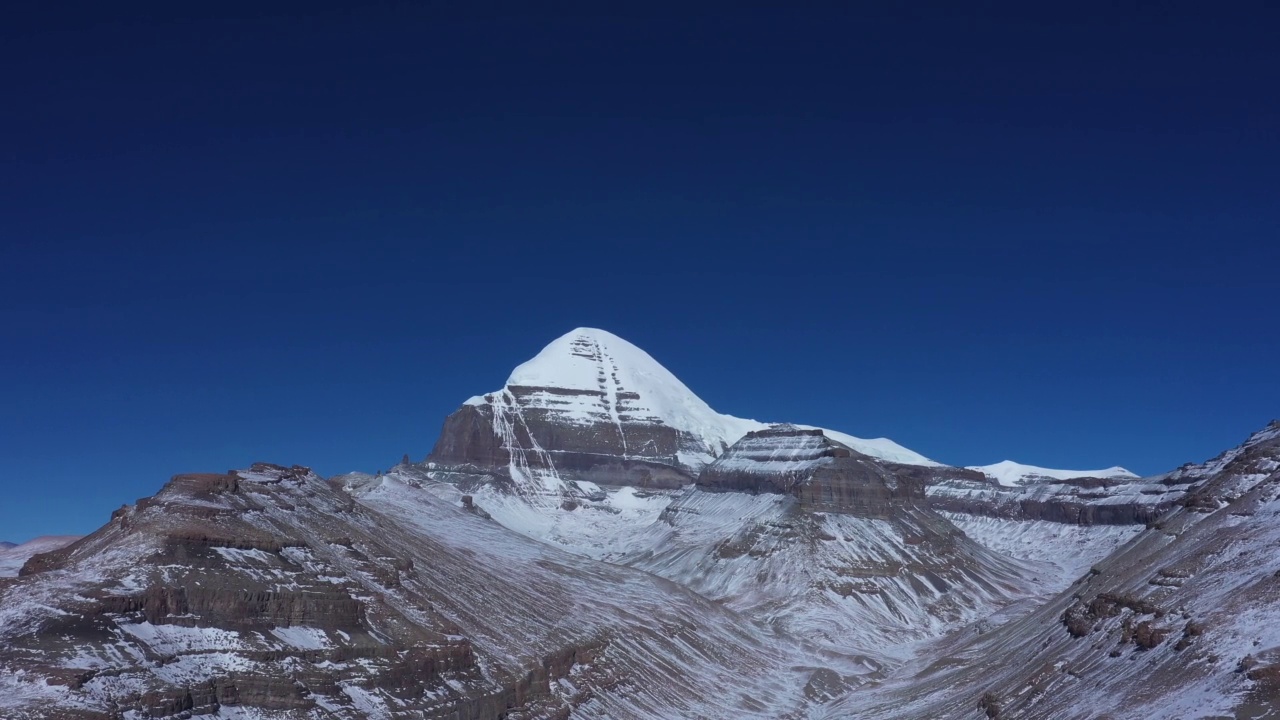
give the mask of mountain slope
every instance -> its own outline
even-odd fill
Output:
[[[1067,583],[1049,563],[1018,561],[982,547],[925,505],[923,485],[911,477],[899,477],[891,465],[858,453],[817,430],[778,425],[749,433],[699,474],[698,485],[678,490],[642,490],[631,487],[607,487],[592,496],[553,507],[538,507],[489,485],[465,495],[451,484],[435,482],[431,469],[400,465],[389,476],[435,496],[473,505],[508,527],[570,551],[649,571],[689,588],[732,609],[792,635],[806,637],[833,650],[866,656],[874,668],[896,663],[910,654],[910,645],[974,621],[1006,605],[1054,592]]]
[[[474,398],[450,417],[427,462],[324,480],[305,468],[262,464],[227,474],[178,475],[155,496],[118,510],[98,532],[49,552],[26,553],[17,577],[0,577],[0,716],[8,720],[140,720],[208,717],[250,720],[677,718],[987,718],[1270,717],[1280,702],[1280,529],[1280,422],[1208,462],[1143,479],[1121,470],[1063,472],[1008,462],[974,469],[942,466],[887,440],[868,441],[804,425],[767,425],[717,414],[644,352],[602,331],[579,328],[515,370],[501,391]]]
[[[1054,547],[1055,552],[1011,554],[969,539],[948,517],[963,523],[965,506],[945,517],[931,511],[927,494],[952,482],[994,486],[982,473],[940,465],[889,440],[865,440],[804,425],[771,426],[718,415],[643,351],[606,332],[582,328],[554,341],[535,358],[516,368],[503,391],[473,398],[450,418],[425,466],[398,466],[392,475],[459,503],[463,497],[508,528],[579,554],[641,568],[686,585],[733,608],[846,650],[897,663],[908,645],[970,623],[1000,607],[1057,591],[1080,569],[1113,549],[1127,535],[1107,532],[1065,536],[1057,526],[1022,528],[1019,536],[1033,544]],[[705,451],[698,467],[681,463],[682,455],[640,454],[634,438],[665,434],[677,448],[690,439]],[[977,536],[998,547],[1003,532]]]
[[[771,625],[847,650],[855,649],[890,665],[909,655],[911,644],[975,621],[1010,603],[1053,590],[1054,579],[1033,563],[1020,563],[985,549],[926,506],[923,486],[888,463],[861,454],[818,431],[783,425],[749,433],[701,473],[697,486],[674,500],[640,536],[642,549],[617,560],[674,580],[743,613],[767,620]]]
[[[188,717],[355,718],[429,717],[526,719],[569,716],[630,718],[794,716],[813,702],[804,695],[812,681],[864,671],[858,661],[806,649],[803,643],[768,631],[686,590],[647,574],[594,561],[529,540],[462,508],[389,478],[351,478],[339,489],[303,468],[258,465],[227,475],[179,475],[154,497],[118,511],[103,529],[61,550],[32,558],[20,578],[0,581],[0,716],[8,718]]]
[[[985,634],[942,641],[920,662],[878,687],[828,706],[817,717],[916,718],[1100,718],[1271,717],[1280,700],[1280,558],[1273,552],[1280,540],[1280,423],[1273,423],[1240,446],[1204,464],[1187,466],[1170,475],[1196,488],[1178,506],[1037,611]]]

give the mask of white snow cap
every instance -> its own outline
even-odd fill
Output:
[[[639,399],[625,402],[621,411],[629,421],[654,420],[702,439],[710,449],[718,448],[721,442],[730,445],[750,431],[764,429],[769,424],[718,413],[645,351],[616,335],[600,329],[580,327],[554,340],[532,359],[515,368],[506,382],[506,387],[517,386],[566,389],[600,392],[604,388],[637,394]],[[934,466],[939,464],[886,438],[864,439],[823,429],[828,436],[863,454],[897,463]],[[467,404],[485,404],[485,396],[468,399]],[[573,408],[558,405],[565,413],[573,413]]]
[[[515,368],[507,380],[507,387],[512,385],[587,390],[598,390],[601,380],[599,373],[616,367],[619,384],[632,391],[649,390],[649,402],[665,401],[663,405],[685,406],[701,412],[711,412],[710,408],[677,378],[642,349],[608,331],[583,327],[574,330],[554,340],[533,358]],[[599,357],[593,352],[592,347],[599,347]]]
[[[1013,487],[1022,485],[1036,478],[1047,478],[1061,480],[1089,477],[1104,478],[1137,478],[1137,475],[1119,466],[1098,470],[1074,470],[1052,469],[1018,463],[1010,460],[984,466],[968,466],[968,469],[979,471],[1003,485]]]

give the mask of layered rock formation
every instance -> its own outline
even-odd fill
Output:
[[[474,398],[450,417],[425,466],[396,468],[397,475],[447,495],[436,483],[452,484],[478,510],[522,534],[592,557],[632,565],[680,582],[742,611],[774,618],[783,626],[825,638],[845,637],[885,662],[902,643],[938,634],[1017,599],[1054,590],[1125,538],[1123,534],[1064,535],[1052,528],[1017,528],[1024,547],[1043,547],[1052,559],[1015,554],[1013,560],[965,537],[957,525],[990,510],[985,504],[938,503],[946,518],[926,506],[938,487],[967,483],[987,491],[999,485],[979,471],[943,466],[886,439],[869,440],[803,425],[767,425],[718,415],[641,350],[601,330],[579,329],[555,341],[534,359],[516,369],[502,391]],[[636,453],[633,437],[646,438],[640,448],[662,448],[661,453]],[[690,462],[680,448],[699,447],[698,463]],[[616,405],[619,389],[637,396]],[[651,408],[641,414],[629,402]]]
[[[1144,525],[1172,508],[1187,492],[1195,481],[1174,477],[1142,479],[1131,476],[1113,477],[1078,476],[1061,479],[1042,476],[1029,478],[1022,484],[1011,486],[1002,484],[973,470],[957,468],[933,471],[927,492],[931,506],[952,513],[1017,520],[1040,520],[1058,523],[1093,525]]]
[[[642,549],[614,559],[675,580],[750,616],[838,648],[856,648],[880,671],[898,661],[904,646],[977,619],[1003,605],[1039,591],[1045,581],[1036,568],[992,553],[968,538],[951,523],[926,507],[923,483],[909,473],[899,474],[894,464],[866,456],[827,436],[822,430],[778,425],[748,433],[701,473],[696,486],[675,497],[655,521],[639,530]]]
[[[790,425],[775,425],[746,435],[699,475],[698,484],[702,489],[757,493],[770,492],[789,494],[799,499],[802,508],[811,511],[826,511],[870,517],[888,518],[905,509],[910,501],[924,501],[924,486],[908,473],[899,473],[892,464],[874,460],[828,437],[819,429],[805,429]]]

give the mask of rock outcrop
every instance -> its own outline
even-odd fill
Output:
[[[1175,506],[1197,481],[1191,479],[1169,477],[1149,479],[1108,477],[1039,478],[1018,486],[1003,485],[972,470],[957,468],[930,469],[927,493],[931,507],[948,512],[1013,520],[1040,520],[1059,523],[1087,525],[1143,525],[1154,520]]]
[[[795,496],[803,509],[889,519],[915,502],[924,503],[924,486],[909,471],[900,473],[895,465],[868,457],[828,437],[819,429],[805,429],[790,425],[776,425],[750,432],[699,474],[698,485],[702,489],[754,493],[769,492]]]

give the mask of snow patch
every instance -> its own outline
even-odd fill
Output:
[[[19,571],[29,558],[37,554],[55,551],[78,540],[82,536],[70,535],[41,536],[22,544],[0,549],[0,577],[16,577]]]

